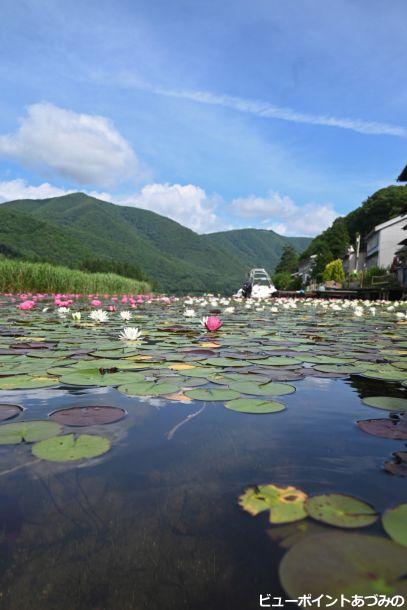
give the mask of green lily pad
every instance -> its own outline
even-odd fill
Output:
[[[407,595],[405,568],[407,564],[407,550],[392,541],[380,537],[346,532],[332,532],[306,537],[291,548],[284,556],[279,567],[279,576],[282,587],[290,598],[297,599],[306,592],[313,598],[319,597],[322,593],[333,598],[331,608],[351,607],[351,602],[342,604],[341,595],[349,599],[352,595],[366,596],[371,595]]]
[[[54,377],[50,377],[45,374],[42,376],[19,375],[10,377],[0,377],[0,390],[18,390],[42,388],[52,387],[59,384],[58,378]]]
[[[232,400],[226,403],[225,407],[231,410],[244,413],[263,414],[272,413],[281,411],[285,409],[284,405],[278,402],[272,401],[268,401],[256,399],[238,398],[239,399]]]
[[[374,523],[378,518],[376,511],[368,504],[356,498],[347,495],[331,493],[333,494],[322,494],[309,497],[305,504],[305,508],[308,514],[314,519],[337,527],[352,528],[366,527]]]
[[[407,547],[407,502],[390,509],[386,510],[382,517],[382,525],[386,532],[394,541],[403,546]]]
[[[287,384],[272,382],[260,385],[250,382],[231,382],[228,384],[230,389],[243,394],[262,396],[277,396],[286,395],[296,392],[296,387]]]
[[[180,384],[166,382],[144,381],[122,385],[117,388],[119,392],[126,394],[137,396],[157,396],[176,393],[180,388]]]
[[[387,410],[391,410],[400,411],[407,410],[407,399],[390,397],[388,396],[374,396],[370,397],[366,397],[362,399],[363,403],[371,407]]]
[[[307,514],[304,507],[307,496],[304,492],[291,486],[285,487],[281,487],[271,484],[266,485],[260,485],[255,488],[249,488],[239,498],[239,505],[246,511],[255,516],[264,511],[270,511],[269,517],[270,523],[288,523],[301,520],[306,518]]]
[[[73,434],[69,434],[41,441],[35,444],[32,449],[32,454],[39,458],[50,461],[59,462],[75,461],[97,457],[107,452],[111,447],[109,439],[100,436],[83,434],[77,436]]]
[[[21,421],[17,423],[3,424],[5,425],[0,426],[0,445],[11,444],[18,444],[24,442],[30,443],[56,436],[61,433],[62,428],[58,423],[54,422],[37,420],[31,421]]]
[[[107,372],[102,374],[98,369],[83,369],[73,373],[64,374],[60,378],[60,383],[68,385],[79,386],[116,386],[144,380],[144,374],[129,371]]]
[[[217,388],[213,389],[205,389],[189,390],[185,392],[185,395],[195,400],[206,401],[219,401],[219,402],[232,400],[240,397],[240,393],[229,389]]]

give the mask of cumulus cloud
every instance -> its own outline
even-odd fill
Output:
[[[234,199],[230,206],[231,213],[246,219],[255,219],[263,224],[264,228],[273,230],[279,234],[305,236],[314,236],[328,227],[338,215],[331,203],[318,204],[313,202],[299,207],[290,197],[271,192],[269,196],[264,198],[253,196]]]
[[[191,184],[186,185],[153,183],[143,187],[140,192],[133,196],[127,196],[119,198],[113,198],[114,202],[123,205],[129,205],[140,208],[148,209],[170,218],[200,233],[208,232],[216,229],[219,225],[215,209],[220,199],[215,196],[209,197],[202,188]]]
[[[35,168],[46,175],[58,175],[82,185],[112,186],[127,180],[136,178],[141,172],[139,162],[131,146],[116,129],[112,122],[102,116],[79,113],[58,107],[50,103],[40,102],[28,107],[26,116],[20,119],[20,126],[16,132],[0,136],[0,155],[17,160],[27,167]]]
[[[60,196],[61,196],[73,191],[68,191],[65,189],[54,186],[48,183],[43,183],[37,186],[31,186],[21,179],[15,179],[17,180],[5,181],[0,182],[0,202],[11,201],[19,199],[43,199]]]

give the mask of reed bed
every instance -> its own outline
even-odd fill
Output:
[[[137,294],[151,292],[151,286],[146,282],[123,277],[112,273],[88,273],[60,266],[56,266],[46,263],[35,263],[4,259],[0,259],[0,292],[23,292],[21,291],[56,293],[60,292],[87,293],[128,293]]]

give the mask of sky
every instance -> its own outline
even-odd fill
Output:
[[[0,39],[0,202],[21,198],[46,198],[80,190],[114,203],[150,209],[202,233],[246,227],[270,229],[285,235],[316,236],[336,218],[359,206],[373,191],[393,183],[407,161],[406,1],[397,0],[170,0],[2,0]]]

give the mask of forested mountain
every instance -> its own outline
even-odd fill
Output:
[[[167,292],[232,292],[240,286],[248,269],[254,266],[264,267],[272,273],[286,244],[292,244],[299,253],[309,244],[310,239],[280,236],[272,231],[251,229],[231,231],[206,235],[199,235],[176,222],[147,210],[110,204],[79,192],[65,196],[39,200],[20,200],[0,204],[0,251],[7,256],[65,264],[74,268],[100,269],[102,263],[127,265],[127,269],[138,269],[155,283],[156,287]]]

